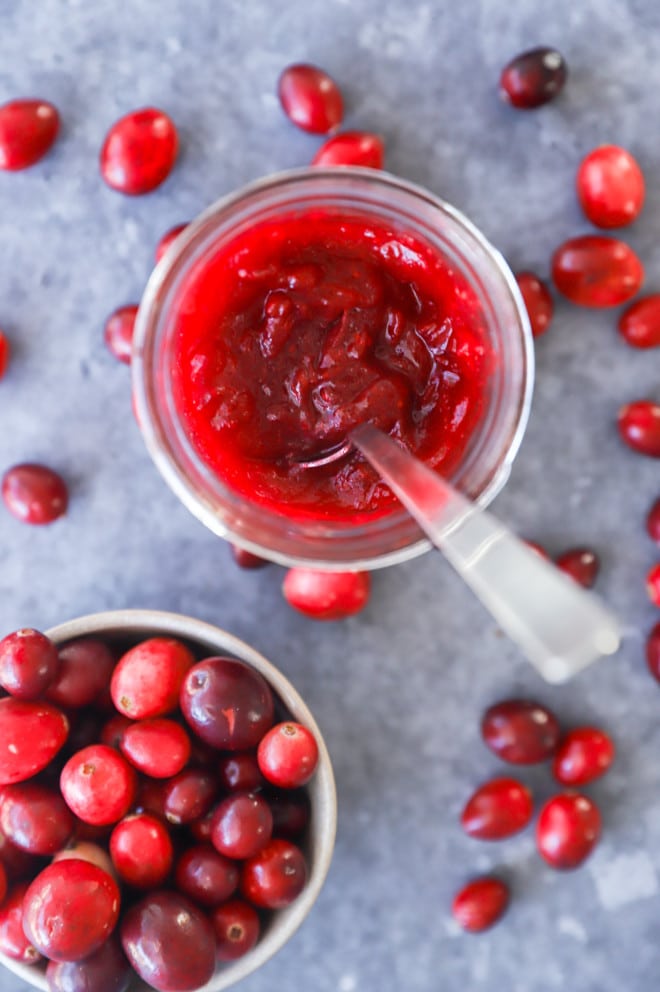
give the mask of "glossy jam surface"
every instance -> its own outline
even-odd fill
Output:
[[[425,241],[365,216],[324,210],[280,217],[246,230],[196,264],[179,290],[175,305],[174,396],[186,433],[200,456],[228,487],[286,516],[349,519],[388,512],[397,501],[359,454],[350,451],[333,463],[312,468],[301,465],[341,445],[352,428],[368,420],[385,430],[438,471],[449,475],[457,466],[483,411],[487,383],[493,362],[480,303],[463,276],[451,268],[447,259]]]

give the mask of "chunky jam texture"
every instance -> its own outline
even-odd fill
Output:
[[[349,520],[390,511],[397,500],[359,454],[351,450],[336,462],[311,468],[301,464],[340,445],[354,427],[366,421],[373,422],[438,471],[448,475],[457,466],[481,414],[493,357],[486,339],[483,314],[474,292],[443,256],[424,241],[364,216],[325,211],[284,216],[255,226],[234,238],[193,270],[180,291],[175,311],[175,397],[187,434],[201,457],[227,485],[254,501],[290,516]]]

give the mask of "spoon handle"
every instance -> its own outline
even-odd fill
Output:
[[[620,643],[619,628],[614,616],[596,596],[586,591],[512,533],[489,513],[481,509],[383,433],[370,425],[363,425],[351,433],[351,440],[388,484],[435,546],[439,548],[504,630],[548,682],[561,684],[602,655],[615,653]]]

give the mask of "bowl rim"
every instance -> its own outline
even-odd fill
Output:
[[[324,739],[309,708],[287,677],[267,659],[243,640],[219,627],[184,614],[148,609],[122,609],[88,614],[59,624],[46,630],[45,634],[58,644],[80,637],[107,634],[145,635],[150,636],[171,635],[193,641],[214,653],[229,653],[253,666],[268,682],[293,716],[315,735],[319,750],[319,762],[314,776],[307,787],[311,794],[312,816],[310,830],[311,853],[307,883],[300,895],[289,907],[278,911],[267,931],[251,951],[238,960],[221,965],[209,982],[195,992],[221,992],[243,979],[267,962],[295,933],[308,915],[322,888],[331,864],[336,833],[337,813],[336,789],[331,761]],[[43,968],[38,965],[27,965],[0,953],[0,963],[28,984],[48,992],[48,986]],[[140,981],[130,984],[130,990],[154,990],[151,986]]]

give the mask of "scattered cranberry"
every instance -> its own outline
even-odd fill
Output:
[[[214,657],[203,660],[190,669],[181,687],[180,704],[186,720],[198,737],[211,746],[232,751],[240,751],[256,747],[264,733],[272,726],[274,711],[273,697],[269,685],[257,671],[243,662],[230,658]]]
[[[284,788],[297,788],[307,783],[315,772],[318,761],[318,748],[314,735],[305,727],[290,720],[272,727],[260,741],[257,754],[259,767],[263,775],[271,784]]]
[[[277,790],[269,790],[267,796],[273,819],[273,836],[295,839],[301,835],[308,825],[310,817],[310,804],[309,797],[306,791],[302,789],[281,791]]]
[[[60,778],[60,788],[67,805],[83,822],[98,826],[114,824],[127,814],[135,796],[136,788],[135,772],[125,759],[114,749],[101,744],[85,747],[72,756],[63,767]]]
[[[566,551],[556,559],[557,567],[584,588],[590,588],[594,585],[600,569],[600,561],[596,553],[587,548],[574,548]]]
[[[243,956],[256,945],[260,932],[260,924],[259,917],[255,909],[249,903],[236,899],[225,903],[214,910],[211,915],[211,921],[215,932],[217,945],[217,960],[224,962],[235,960]]]
[[[500,76],[500,92],[503,98],[517,109],[533,109],[554,99],[566,83],[567,69],[564,58],[557,50],[546,47],[539,47],[520,54],[505,66]]]
[[[168,829],[160,819],[147,813],[138,813],[126,817],[116,824],[110,837],[109,848],[114,868],[123,881],[136,888],[148,888],[157,886],[163,883],[169,874],[173,860],[173,846]]]
[[[648,594],[651,601],[654,605],[660,607],[660,563],[656,563],[649,571],[647,575],[646,585]]]
[[[283,583],[283,594],[289,605],[307,616],[317,620],[338,620],[357,614],[366,606],[369,599],[371,582],[369,572],[329,572],[297,567],[288,570]]]
[[[254,570],[262,568],[270,564],[270,562],[256,555],[251,552],[236,545],[230,545],[231,554],[236,564],[241,568],[248,570]]]
[[[515,764],[532,764],[544,761],[552,756],[559,742],[560,728],[557,719],[549,709],[534,701],[513,699],[501,702],[490,707],[483,716],[481,727],[482,737],[489,748],[503,760]]]
[[[315,66],[307,64],[293,64],[284,69],[279,78],[278,85],[278,95],[284,111],[291,121],[303,130],[313,133],[324,134],[336,129],[341,123],[343,116],[343,100],[338,86],[328,74]]]
[[[533,272],[523,271],[515,275],[528,315],[533,336],[538,338],[549,328],[554,312],[554,305],[552,297],[546,285]]]
[[[74,818],[60,794],[46,786],[29,781],[3,787],[0,793],[0,831],[15,845],[31,854],[42,855],[52,855],[65,845],[74,830]]]
[[[646,653],[647,663],[649,670],[656,680],[660,681],[660,621],[651,630],[646,643]]]
[[[46,768],[65,743],[69,733],[69,722],[62,712],[48,703],[40,701],[24,701],[8,697],[0,700],[0,785],[12,784],[29,778]]]
[[[141,642],[125,653],[118,662],[113,673],[110,686],[113,703],[120,713],[133,719],[141,719],[166,715],[176,708],[183,678],[196,661],[189,649],[179,641],[172,638],[154,637]]]
[[[558,869],[571,869],[580,865],[592,851],[600,836],[601,818],[597,806],[588,798],[577,793],[568,793],[555,796],[548,801],[541,810],[537,823],[536,838],[538,850],[547,863]]]
[[[218,768],[218,778],[221,785],[229,791],[240,791],[249,792],[261,788],[264,784],[264,779],[259,768],[257,758],[252,752],[239,752],[237,753],[223,756],[219,759]]]
[[[107,347],[114,357],[125,364],[130,364],[131,360],[134,327],[138,309],[138,305],[126,305],[115,310],[108,318],[104,327],[104,340]]]
[[[175,880],[177,888],[185,895],[203,908],[214,908],[225,902],[237,890],[240,873],[238,863],[222,855],[209,844],[201,844],[189,848],[184,852],[177,863],[175,871]]]
[[[0,380],[4,375],[8,367],[10,356],[10,350],[11,352],[9,341],[6,335],[0,329]]]
[[[120,192],[131,195],[138,195],[152,191],[165,180],[173,168],[178,149],[178,137],[174,122],[163,112],[154,108],[146,108],[129,113],[121,118],[112,126],[105,139],[100,156],[101,174],[107,185]]]
[[[321,167],[354,166],[382,169],[384,164],[384,147],[382,139],[378,136],[367,132],[349,131],[334,136],[327,140],[318,150],[312,160],[312,165]]]
[[[595,226],[606,229],[625,226],[636,219],[643,206],[645,191],[644,177],[638,163],[628,151],[615,145],[602,145],[590,152],[581,162],[576,178],[577,192],[582,208],[587,217]]]
[[[49,992],[125,992],[131,982],[132,972],[117,938],[113,935],[93,954],[81,961],[71,962],[49,962],[46,971]]]
[[[94,638],[81,638],[65,645],[59,649],[59,657],[60,665],[58,673],[46,692],[46,697],[52,702],[66,709],[81,709],[98,700],[106,688],[115,664],[115,657],[106,644]]]
[[[461,927],[465,930],[471,932],[480,932],[487,929],[496,923],[504,913],[508,905],[509,899],[509,890],[505,883],[496,878],[488,877],[481,877],[470,882],[459,891],[454,898],[452,905],[452,914]]]
[[[189,225],[185,223],[174,226],[168,230],[161,238],[156,248],[155,255],[155,259],[156,263],[160,262],[170,247],[178,237]]]
[[[27,937],[23,928],[23,900],[29,884],[24,882],[16,885],[10,892],[0,907],[0,952],[12,959],[30,965],[37,963],[41,958],[40,954]]]
[[[0,641],[0,686],[16,698],[29,700],[38,698],[52,681],[57,673],[60,664],[57,649],[53,643],[42,633],[30,628],[24,628],[8,635]]]
[[[66,511],[68,503],[68,490],[61,476],[46,466],[31,463],[17,464],[5,472],[2,481],[2,496],[7,508],[16,518],[25,523],[36,525],[49,524],[63,515]]]
[[[618,412],[618,427],[621,438],[628,446],[637,452],[652,457],[660,457],[660,405],[648,400],[640,400],[624,406]]]
[[[242,860],[252,857],[262,850],[269,841],[272,834],[273,818],[268,802],[260,794],[248,793],[232,795],[226,798],[216,807],[211,825],[211,841],[216,850],[227,857]]]
[[[165,818],[171,823],[176,824],[189,823],[203,816],[211,807],[216,798],[218,789],[216,777],[207,770],[188,767],[166,782],[163,801]]]
[[[532,796],[529,790],[517,780],[510,778],[497,778],[486,783],[477,789],[468,801],[461,815],[461,823],[466,833],[475,838],[486,840],[499,840],[519,832],[529,823],[533,810]]]
[[[552,261],[552,273],[554,282],[558,290],[573,303],[589,307],[611,307],[624,303],[638,292],[644,279],[644,270],[640,260],[630,247],[621,241],[600,235],[586,235],[567,240],[555,251]]]
[[[307,878],[307,871],[304,856],[298,847],[290,841],[282,839],[273,839],[258,854],[244,862],[241,880],[241,890],[244,896],[257,907],[271,909],[284,908],[294,901],[303,889]]]
[[[620,334],[630,346],[641,349],[660,347],[660,292],[641,298],[624,311],[619,320],[618,327]]]
[[[60,119],[57,109],[47,101],[32,99],[17,99],[0,106],[0,169],[13,171],[25,169],[39,161],[49,150],[55,141],[59,131]]]
[[[660,497],[653,505],[648,513],[646,522],[648,535],[657,543],[660,544]]]
[[[569,786],[582,786],[601,776],[610,768],[615,756],[615,750],[611,737],[596,727],[582,727],[570,731],[560,743],[553,764],[553,774],[561,784]]]

